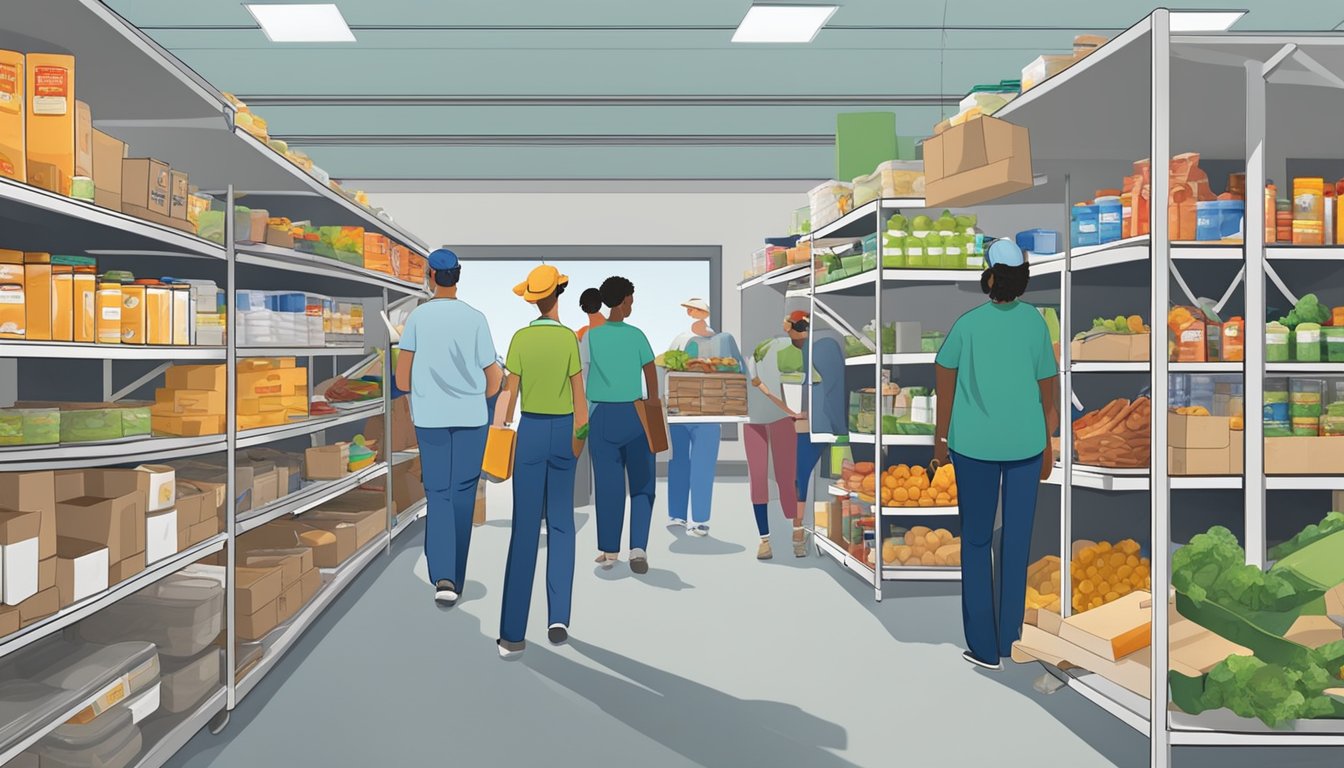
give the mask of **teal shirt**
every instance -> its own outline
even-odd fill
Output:
[[[415,308],[408,317],[399,342],[399,349],[416,353],[412,364],[410,402],[414,426],[428,428],[484,426],[488,421],[485,393],[486,385],[484,369],[496,362],[496,353],[487,321],[483,314],[463,301],[452,299],[434,299]]]
[[[1018,461],[1042,454],[1046,447],[1045,424],[1038,382],[1056,376],[1058,372],[1048,327],[1035,306],[1019,301],[1003,304],[985,303],[957,319],[935,359],[938,365],[958,372],[948,433],[949,450],[982,461]]]
[[[641,330],[625,322],[609,322],[589,330],[585,337],[589,350],[589,364],[586,382],[586,394],[593,403],[620,403],[633,402],[644,397],[644,385],[643,367],[654,361],[655,357],[649,342]]]

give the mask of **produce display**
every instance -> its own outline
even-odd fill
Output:
[[[1151,584],[1149,559],[1140,555],[1140,545],[1131,538],[1113,544],[1105,541],[1095,543],[1084,541],[1075,542],[1074,550],[1075,554],[1071,561],[1072,605],[1075,612],[1081,612],[1110,603],[1136,590],[1149,590]]]
[[[840,488],[854,493],[861,499],[869,503],[875,501],[876,487],[875,464],[871,462],[852,462],[846,461],[842,466]]]
[[[748,385],[745,375],[737,372],[719,373],[697,367],[678,372],[670,372],[667,377],[667,413],[672,416],[743,416],[747,414]],[[732,368],[736,372],[737,364],[734,360]]]
[[[882,264],[884,268],[951,269],[984,270],[984,235],[977,229],[978,217],[973,214],[954,215],[945,209],[936,220],[922,214],[909,218],[901,214],[894,215],[888,220],[881,247]]]
[[[904,533],[884,539],[882,550],[883,565],[913,567],[959,567],[961,563],[961,538],[954,535],[946,529],[933,529],[923,526],[914,526]]]
[[[1117,398],[1102,408],[1088,413],[1073,422],[1074,448],[1077,460],[1080,464],[1116,468],[1139,468],[1148,467],[1151,449],[1151,401],[1146,395],[1131,401],[1125,398]]]
[[[1172,701],[1190,715],[1222,707],[1274,727],[1304,718],[1344,718],[1344,704],[1332,694],[1341,686],[1341,665],[1344,661],[1344,632],[1300,634],[1294,629],[1302,619],[1324,613],[1337,623],[1335,615],[1344,604],[1344,536],[1339,529],[1341,519],[1334,513],[1274,549],[1281,557],[1267,572],[1245,562],[1245,553],[1231,532],[1217,525],[1173,553],[1172,583],[1176,591],[1176,608],[1182,616],[1249,650],[1252,655],[1233,654],[1201,676],[1170,672]]]
[[[899,464],[884,471],[881,484],[882,507],[957,507],[958,491],[953,466],[949,464],[937,467],[931,477],[924,467]]]
[[[1331,308],[1321,303],[1315,294],[1306,294],[1299,299],[1288,314],[1268,323],[1266,327],[1266,362],[1298,361],[1303,362],[1344,362],[1344,323],[1344,308]]]
[[[1107,333],[1128,335],[1133,334],[1145,334],[1151,332],[1149,327],[1139,315],[1131,315],[1112,318],[1094,318],[1091,330],[1080,332],[1074,336],[1074,340],[1080,340],[1099,333]]]
[[[884,435],[925,436],[934,434],[934,423],[936,411],[936,397],[929,388],[917,387],[902,388],[889,382],[883,385],[882,431]],[[866,388],[850,393],[848,422],[850,431],[859,434],[874,434],[876,429],[877,399],[874,388]]]
[[[1027,586],[1025,606],[1028,611],[1046,610],[1058,614],[1060,610],[1062,569],[1060,558],[1052,555],[1043,558],[1029,566],[1027,574]]]

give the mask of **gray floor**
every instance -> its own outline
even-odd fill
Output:
[[[656,511],[648,577],[635,578],[623,563],[610,572],[595,572],[592,510],[581,510],[572,644],[554,649],[545,642],[545,591],[538,573],[527,653],[516,663],[499,661],[494,644],[508,537],[507,488],[492,487],[489,524],[475,531],[468,588],[458,607],[442,611],[433,605],[421,553],[420,523],[344,594],[240,707],[222,735],[199,734],[171,765],[185,768],[299,765],[474,765],[801,766],[1147,766],[1147,742],[1069,690],[1045,697],[1031,690],[1038,667],[1013,667],[998,675],[976,671],[960,660],[960,609],[955,586],[891,585],[878,605],[869,586],[814,554],[795,561],[783,540],[773,563],[754,561],[755,535],[743,482],[720,483],[711,539],[692,539],[663,527],[663,502]],[[1339,753],[1321,750],[1202,750],[1176,752],[1180,767],[1338,766]],[[787,530],[776,511],[775,530]]]

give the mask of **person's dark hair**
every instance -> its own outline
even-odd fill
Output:
[[[599,289],[602,302],[609,308],[614,308],[620,305],[626,298],[634,293],[635,287],[631,281],[623,277],[613,276],[606,279]]]
[[[980,282],[982,292],[988,295],[991,300],[998,302],[1007,302],[1015,300],[1024,294],[1028,286],[1030,275],[1030,269],[1029,264],[1025,263],[1019,266],[1012,267],[1003,265],[994,265],[986,269],[982,274]],[[993,287],[989,283],[989,277],[993,276]]]
[[[456,285],[460,279],[461,269],[461,264],[451,269],[443,270],[434,270],[433,273],[434,282],[438,285],[444,287],[451,287]]]
[[[559,297],[564,293],[567,286],[566,284],[560,284],[552,294],[538,301],[537,304],[538,309],[543,313],[549,312],[555,305],[559,301]]]
[[[600,311],[602,307],[602,293],[596,288],[587,288],[581,294],[579,300],[579,304],[582,311],[586,314],[594,314]]]

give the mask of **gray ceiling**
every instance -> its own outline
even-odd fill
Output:
[[[1077,32],[1115,33],[1152,11],[1154,3],[1121,0],[847,0],[811,45],[733,45],[728,41],[750,0],[488,0],[336,0],[359,41],[352,44],[271,44],[237,0],[105,0],[110,7],[137,25],[215,85],[242,97],[269,121],[272,133],[306,149],[335,176],[350,179],[819,179],[834,174],[832,138],[837,111],[895,111],[901,135],[923,136],[973,84],[1018,77],[1022,67],[1040,53],[1068,51]],[[1241,0],[1233,5],[1251,9],[1235,30],[1330,30],[1344,24],[1344,5],[1337,0]],[[1228,8],[1227,0],[1186,0],[1179,8]]]

